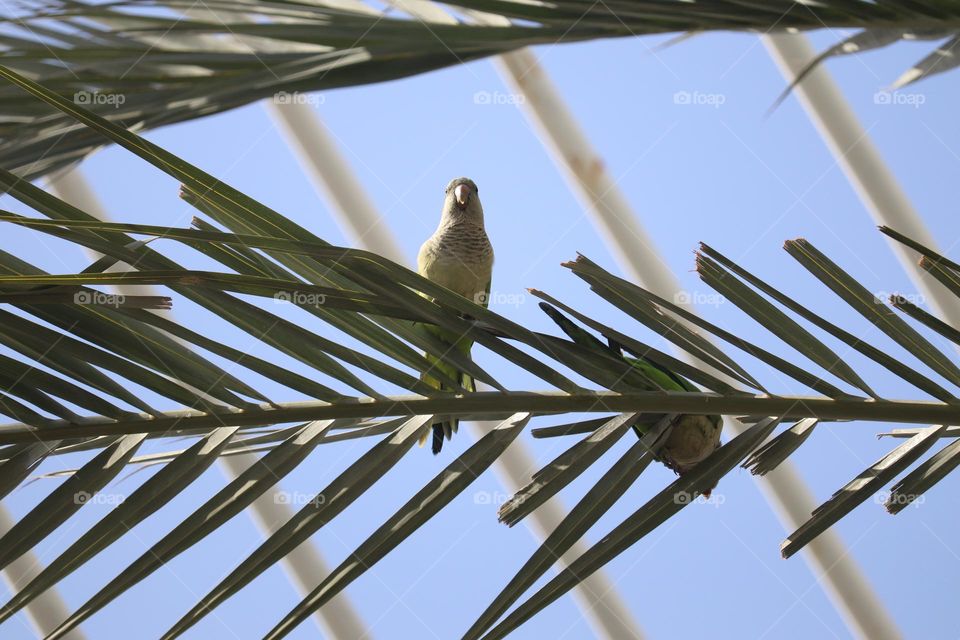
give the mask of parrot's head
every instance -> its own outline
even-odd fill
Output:
[[[474,219],[482,223],[483,219],[483,213],[476,184],[470,178],[460,177],[450,181],[445,190],[444,215],[456,218],[463,218]]]

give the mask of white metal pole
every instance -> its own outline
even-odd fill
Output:
[[[918,214],[845,98],[826,67],[822,64],[807,75],[793,91],[876,224],[889,226],[936,251],[937,243]],[[917,264],[919,254],[888,237],[888,244],[915,285],[935,310],[951,325],[960,328],[960,301]],[[816,55],[805,34],[778,34],[762,35],[763,42],[786,80],[790,83]]]
[[[350,602],[346,592],[342,592],[312,617],[327,637],[337,640],[352,640],[372,637]],[[282,559],[286,575],[300,595],[304,597],[329,574],[329,568],[314,544],[308,540]],[[108,214],[79,168],[75,168],[55,176],[50,182],[50,187],[59,198],[102,220],[110,220]],[[279,483],[248,506],[248,512],[265,538],[294,515],[286,500],[277,497],[284,493]],[[219,461],[222,470],[229,480],[233,480],[258,459],[253,453],[233,456],[224,456]],[[129,294],[144,292],[142,288],[126,289]],[[100,255],[89,252],[95,260]]]
[[[335,140],[310,105],[301,103],[287,103],[281,104],[276,101],[263,101],[274,122],[280,129],[287,143],[296,153],[299,163],[314,186],[331,204],[331,209],[341,229],[348,229],[356,242],[374,250],[380,255],[401,264],[406,262],[403,251],[388,225],[382,218],[346,160],[338,150]]]
[[[679,283],[660,258],[652,242],[582,129],[568,108],[554,85],[531,51],[520,50],[500,57],[497,62],[507,82],[524,95],[523,107],[527,115],[540,131],[543,143],[549,148],[571,187],[584,204],[594,223],[605,235],[622,267],[653,291],[671,300],[680,289]],[[804,556],[852,632],[861,637],[875,639],[898,638],[899,634],[892,619],[836,533],[829,529],[804,548]],[[787,529],[791,531],[807,520],[816,505],[809,489],[788,460],[760,482],[765,495]],[[745,426],[729,416],[726,422],[735,433],[740,433]]]
[[[305,105],[269,104],[274,118],[287,137],[288,143],[296,150],[302,166],[312,181],[330,201],[343,228],[349,231],[356,243],[399,263],[407,262],[389,228],[369,201],[350,166],[329,134],[316,112]],[[575,601],[598,636],[611,639],[642,638],[642,632],[632,613],[604,571],[599,571],[577,586],[573,593]],[[536,468],[535,459],[526,446],[519,439],[499,457],[494,466],[495,473],[512,493],[527,485],[529,474]],[[388,0],[389,4],[426,23],[456,24],[456,20],[438,4],[428,0]],[[559,525],[566,513],[558,497],[554,498],[532,513],[529,521],[538,539],[542,541]],[[560,559],[565,563],[571,562],[587,549],[582,543],[577,543]],[[494,424],[471,421],[470,428],[476,438],[485,434]],[[491,23],[502,17],[478,12],[468,12],[478,22]]]
[[[344,179],[345,175],[352,175],[352,170],[316,113],[305,105],[279,105],[268,103],[272,115],[291,146],[296,149],[303,169],[315,185],[322,186],[321,194],[326,195],[344,231],[359,245],[402,264],[407,262],[388,226],[368,201],[356,178]],[[600,569],[574,589],[575,600],[598,637],[619,640],[643,637],[639,627],[627,605],[605,572]],[[522,441],[516,440],[496,461],[494,470],[510,491],[514,492],[529,482],[529,476],[537,467],[534,457]],[[559,525],[566,513],[556,496],[528,516],[536,535],[541,541]],[[587,550],[583,543],[577,543],[561,558],[564,563],[571,562]],[[476,438],[483,435],[491,428],[489,423],[470,422],[470,427]],[[354,216],[354,210],[346,207],[349,203],[359,203],[358,216]]]
[[[370,640],[374,637],[352,604],[346,591],[342,591],[313,615],[327,639],[336,640]],[[299,594],[304,598],[331,572],[329,566],[315,544],[307,539],[282,559],[288,579],[293,582]],[[254,519],[265,539],[295,514],[290,505],[274,497],[283,492],[278,484],[272,491],[262,494],[248,509],[248,514]],[[253,454],[221,457],[222,469],[229,480],[233,480],[259,458]]]
[[[25,611],[39,639],[45,637],[69,616],[70,612],[55,586],[50,588],[26,605]],[[10,589],[11,593],[15,593],[38,575],[43,568],[41,561],[32,551],[27,551],[3,570],[3,576]],[[4,506],[0,505],[0,537],[13,527],[15,521]],[[64,636],[65,640],[85,640],[86,636],[78,626]]]

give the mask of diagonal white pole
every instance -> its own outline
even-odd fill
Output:
[[[263,104],[297,158],[301,167],[316,190],[327,200],[340,228],[350,235],[358,245],[363,246],[397,263],[406,264],[406,256],[388,225],[382,218],[348,163],[339,150],[335,139],[313,109],[307,103],[279,103],[275,101],[264,101]]]
[[[38,638],[44,638],[69,616],[70,612],[56,587],[51,587],[44,592],[25,607],[25,611]],[[22,555],[3,570],[4,579],[12,593],[15,593],[38,575],[43,568],[41,561],[31,550]],[[6,534],[14,525],[15,521],[4,506],[0,505],[0,536]],[[78,626],[64,636],[65,640],[85,640],[86,636]]]
[[[308,105],[265,103],[291,147],[295,150],[304,170],[321,193],[326,194],[341,226],[356,244],[402,264],[407,262],[389,228],[368,200],[358,181],[354,177],[351,168],[316,113]],[[601,569],[582,582],[573,592],[576,602],[598,637],[613,640],[625,640],[643,637],[639,627],[628,607],[605,572]],[[529,476],[538,466],[525,444],[517,439],[497,460],[494,468],[508,490],[514,493],[529,481]],[[556,496],[529,515],[537,536],[541,541],[559,525],[566,513]],[[577,543],[561,559],[567,564],[587,550],[583,543]],[[475,438],[483,435],[491,428],[489,423],[470,422]],[[345,207],[350,203],[356,205],[356,209]]]
[[[314,613],[314,620],[323,631],[325,636],[334,640],[353,640],[372,637],[348,598],[346,592],[342,592],[320,610]],[[287,575],[301,597],[306,597],[331,571],[316,547],[309,539],[297,547],[281,561]],[[78,167],[57,175],[50,183],[50,187],[61,199],[102,220],[110,220],[108,214]],[[278,497],[284,493],[279,484],[258,498],[247,510],[265,538],[294,515],[287,501]],[[229,480],[233,480],[259,459],[253,453],[222,457],[219,462],[222,470]],[[133,288],[130,293],[142,293],[144,288]]]
[[[937,251],[937,243],[903,191],[899,183],[847,102],[825,65],[821,64],[809,74],[793,91],[867,210],[878,225],[886,225]],[[892,239],[887,241],[909,277],[931,305],[951,326],[960,327],[960,301],[917,264],[919,257],[917,253]],[[769,34],[761,38],[786,80],[790,83],[816,54],[803,34]]]
[[[657,294],[672,300],[681,285],[659,257],[654,245],[616,183],[604,168],[604,164],[551,81],[531,51],[524,49],[500,57],[497,62],[507,82],[525,97],[522,105],[527,115],[540,131],[542,140],[565,175],[572,189],[584,204],[594,223],[606,238],[622,267]],[[804,548],[804,556],[853,634],[874,640],[900,637],[894,622],[836,533],[829,529]],[[760,485],[785,527],[792,532],[806,520],[816,505],[810,491],[791,463],[787,461],[765,476]],[[744,429],[742,423],[728,417],[725,422],[738,434]]]

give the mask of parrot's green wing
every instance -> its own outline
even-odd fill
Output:
[[[608,338],[608,343],[604,343],[589,332],[583,329],[551,305],[542,301],[539,306],[560,328],[568,336],[576,343],[590,349],[602,351],[628,362],[654,384],[656,389],[667,391],[699,391],[694,385],[681,376],[655,363],[649,359],[639,354],[636,358],[623,355],[623,348],[614,340]]]
[[[635,357],[625,356],[621,345],[609,338],[607,345],[550,305],[542,301],[539,306],[576,344],[595,350],[600,350],[626,361],[641,374],[641,378],[651,383],[650,390],[695,392],[700,390],[683,377],[639,354],[634,353]],[[673,432],[661,451],[661,461],[679,473],[684,472],[715,449],[718,444],[722,420],[720,415],[700,416],[682,414],[675,418]],[[637,435],[642,436],[646,427],[633,425]],[[685,454],[682,458],[675,459],[670,455],[677,452]]]
[[[640,369],[647,377],[657,382],[662,390],[669,391],[676,391],[699,392],[700,390],[688,380],[682,376],[652,361],[641,354],[635,354],[636,358],[628,356],[622,356],[635,367]],[[705,417],[719,427],[721,420],[721,415],[712,415]],[[609,340],[611,348],[621,351],[622,347],[613,340]]]
[[[642,375],[642,379],[648,380],[651,384],[645,388],[649,390],[660,390],[675,391],[696,390],[690,383],[678,375],[657,365],[645,358],[633,358],[624,356],[620,345],[613,341],[606,344],[584,329],[579,326],[557,309],[545,302],[540,302],[539,306],[560,328],[568,336],[576,343],[591,350],[602,351],[609,355],[627,362]]]
[[[678,374],[654,362],[641,354],[634,354],[638,357],[631,357],[623,355],[621,345],[612,339],[608,339],[609,346],[635,367],[641,370],[646,376],[655,381],[662,390],[671,391],[689,391],[694,392],[699,391],[693,384]]]

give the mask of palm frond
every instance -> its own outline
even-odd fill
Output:
[[[466,633],[463,640],[472,640],[476,638],[506,612],[513,603],[564,555],[625,492],[639,477],[654,459],[658,445],[668,435],[671,428],[673,415],[666,415],[625,452],[571,510],[558,527],[553,531]]]
[[[502,638],[599,568],[636,543],[703,493],[714,486],[719,479],[737,465],[747,453],[761,443],[776,427],[779,420],[768,418],[752,426],[719,449],[703,464],[690,473],[681,477],[664,489],[601,539],[598,543],[573,562],[546,585],[518,607],[482,637],[487,640]]]
[[[787,538],[781,546],[781,552],[785,558],[792,555],[820,533],[833,524],[859,504],[867,499],[877,490],[909,466],[934,445],[945,425],[936,425],[924,430],[902,444],[879,460],[838,491],[826,502],[820,506],[811,514],[811,518]]]
[[[237,477],[197,509],[66,619],[48,637],[52,639],[62,636],[173,558],[194,545],[251,504],[303,461],[331,425],[331,420],[307,424]]]
[[[281,638],[364,572],[375,564],[467,488],[519,435],[531,417],[528,413],[517,413],[499,424],[430,481],[355,550],[319,585],[269,632],[266,638]]]
[[[940,46],[931,54],[919,62],[890,85],[890,91],[894,91],[926,77],[952,69],[956,66],[953,53],[957,41],[956,28],[934,28],[922,29],[902,28],[867,28],[831,46],[811,60],[795,77],[774,103],[774,108],[783,102],[794,88],[816,68],[828,59],[845,55],[858,54],[885,47],[900,41],[937,40],[946,40],[945,44]]]
[[[211,432],[175,458],[142,485],[116,508],[85,533],[25,586],[0,610],[0,623],[28,604],[36,597],[117,540],[133,527],[163,506],[184,489],[215,461],[236,432],[237,427],[222,427]],[[81,498],[92,495],[89,491],[74,494],[74,504],[82,504]],[[61,488],[72,485],[69,479]],[[80,470],[72,478],[79,478]]]
[[[512,498],[501,506],[498,512],[499,520],[509,526],[515,525],[527,515],[544,503],[595,462],[634,426],[639,414],[621,414],[608,421],[532,476],[532,482],[518,491]]]
[[[196,220],[192,229],[101,222],[9,172],[0,171],[3,189],[42,217],[0,213],[0,220],[98,251],[106,256],[78,274],[48,274],[11,253],[0,253],[0,291],[38,292],[38,287],[75,287],[76,295],[115,283],[154,283],[200,306],[213,320],[238,327],[277,352],[276,360],[262,360],[143,309],[89,303],[88,298],[4,299],[0,343],[20,356],[5,356],[0,412],[16,422],[0,426],[0,495],[18,486],[49,456],[98,451],[4,536],[0,564],[8,563],[43,539],[101,490],[129,465],[164,465],[132,495],[96,524],[0,610],[2,620],[83,564],[95,560],[117,539],[183,490],[218,456],[253,450],[264,454],[254,466],[209,499],[85,603],[50,636],[60,637],[176,556],[201,541],[297,467],[318,445],[346,439],[374,438],[369,448],[168,631],[175,638],[354,503],[398,462],[436,415],[503,421],[412,497],[270,632],[279,639],[390,552],[468,487],[534,419],[586,411],[603,417],[547,426],[535,435],[556,437],[580,433],[584,437],[537,473],[502,511],[504,522],[515,523],[591,468],[632,426],[640,439],[601,477],[468,632],[469,637],[502,637],[654,529],[744,461],[759,473],[782,462],[813,434],[853,419],[926,425],[902,434],[910,438],[843,488],[784,544],[785,554],[792,554],[888,483],[896,482],[886,506],[895,513],[960,465],[955,425],[960,423],[960,402],[928,374],[957,387],[960,368],[909,323],[916,320],[949,338],[959,331],[925,310],[877,298],[807,241],[788,242],[787,251],[839,298],[883,331],[883,343],[867,344],[705,245],[697,259],[698,274],[764,329],[809,362],[798,365],[609,272],[582,255],[565,266],[625,316],[716,370],[709,372],[651,348],[648,340],[605,325],[545,292],[534,291],[571,339],[538,332],[467,300],[376,254],[330,244],[185,161],[14,71],[0,67],[1,77],[184,183],[182,197],[210,220]],[[648,465],[681,416],[743,415],[755,424],[684,473],[539,591],[508,613],[524,592],[610,508]],[[510,366],[548,384],[546,390],[508,390],[469,357],[448,352],[424,327],[428,323],[467,335]],[[828,337],[855,348],[925,393],[915,400],[880,398],[871,382],[827,342]],[[420,384],[419,375],[430,370],[424,351],[489,381],[495,390],[440,392]],[[811,397],[771,395],[748,369],[757,360],[811,388]],[[886,233],[923,253],[925,266],[948,291],[960,294],[960,265],[886,229]],[[236,295],[271,299],[284,292],[315,296],[300,306],[320,330],[282,317],[290,304],[273,313]],[[224,266],[224,271],[189,269],[163,255],[160,240],[178,243]],[[269,397],[246,379],[249,371],[314,399],[300,403]],[[191,443],[181,449],[137,456],[146,439],[183,440]],[[313,370],[316,380],[291,373],[284,364],[296,360]],[[204,354],[235,360],[240,371],[231,375]],[[737,348],[736,358],[704,338],[702,330]],[[799,421],[766,444],[782,419]],[[922,457],[940,439],[954,440],[923,461]],[[926,371],[917,371],[901,361],[912,354]],[[822,338],[800,324],[800,318],[825,333]],[[106,271],[120,261],[137,269]],[[340,337],[351,336],[362,348],[348,347]],[[143,400],[140,389],[152,392],[158,400]],[[915,461],[918,468],[896,480]]]
[[[386,11],[373,4],[322,1],[262,2],[251,0],[209,0],[201,10],[187,0],[127,0],[105,3],[76,0],[51,0],[8,12],[0,41],[6,65],[118,123],[139,131],[221,112],[270,96],[281,103],[301,100],[301,93],[397,79],[533,45],[576,42],[604,38],[716,30],[764,32],[789,29],[850,28],[863,30],[826,51],[812,66],[829,57],[884,46],[900,40],[953,38],[901,77],[896,87],[953,67],[955,38],[960,28],[960,11],[954,5],[935,2],[877,3],[866,0],[809,2],[778,0],[761,3],[614,0],[593,5],[567,0],[547,4],[501,0],[467,0],[415,6],[392,2]],[[105,143],[97,135],[68,118],[5,88],[0,95],[0,162],[31,179],[72,163]],[[476,22],[477,15],[486,17],[486,25]]]
[[[812,434],[816,425],[819,421],[814,418],[807,418],[799,421],[790,428],[782,432],[768,442],[751,453],[742,466],[751,470],[754,475],[764,475],[778,466],[799,448]]]

